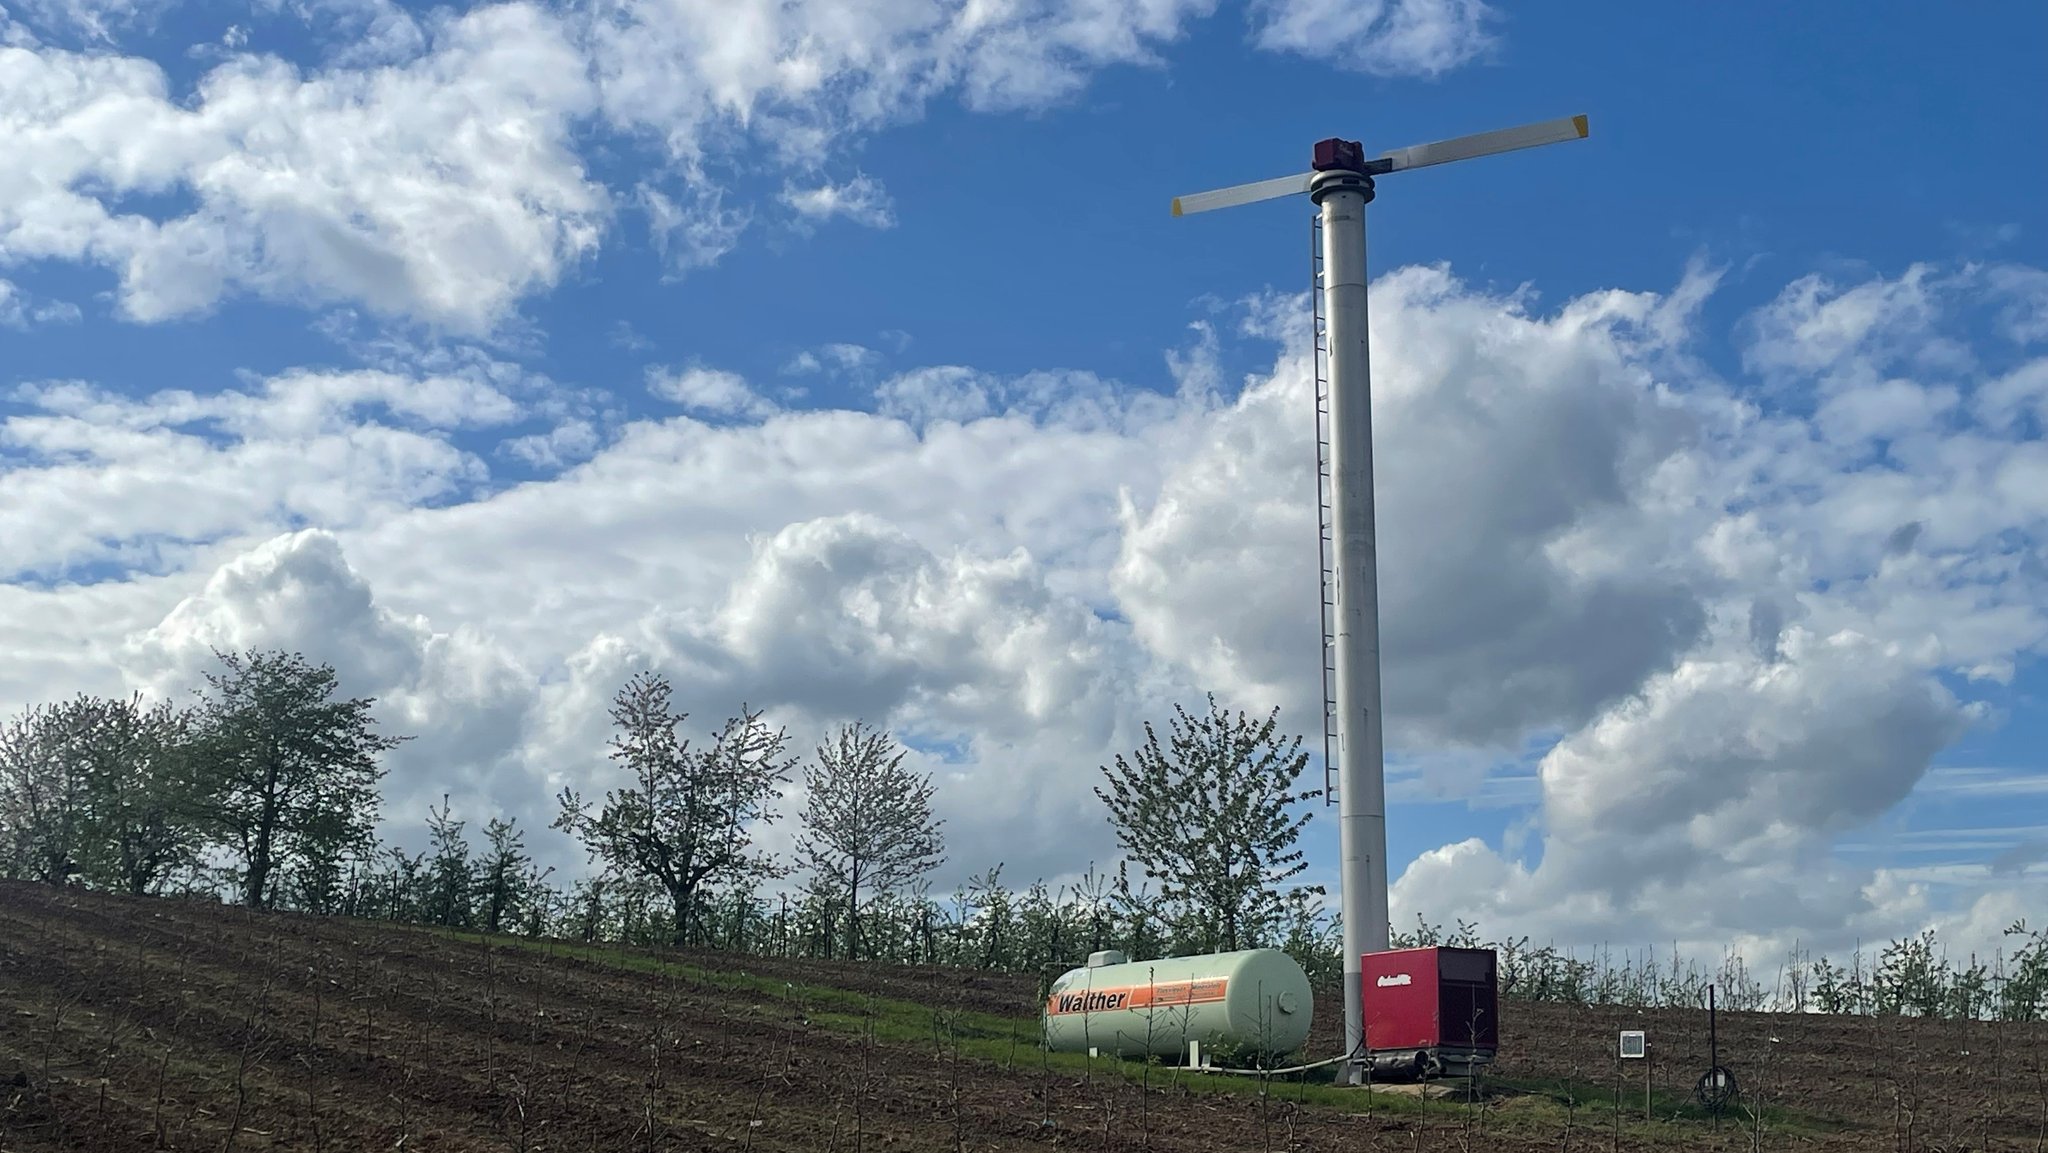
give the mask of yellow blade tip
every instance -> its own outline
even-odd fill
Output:
[[[1172,199],[1171,213],[1174,217],[1178,217],[1182,215],[1182,210],[1181,199],[1177,197]]]
[[[1589,134],[1589,120],[1587,115],[1582,114],[1574,117],[1573,122],[1580,138],[1586,138]]]

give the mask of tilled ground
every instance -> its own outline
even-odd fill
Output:
[[[1510,1001],[1503,1003],[1497,1076],[1514,1079],[1582,1082],[1612,1091],[1618,1076],[1626,1098],[1640,1102],[1647,1077],[1659,1103],[1689,1100],[1697,1081],[1717,1060],[1736,1077],[1745,1101],[1789,1110],[1821,1127],[1843,1126],[1848,1147],[1945,1150],[2048,1149],[2048,1024],[1719,1011],[1711,1023],[1706,1010],[1633,1008]],[[1311,1050],[1334,1053],[1340,1045],[1343,1001],[1333,992],[1318,996]],[[1643,1029],[1651,1046],[1648,1061],[1619,1059],[1619,1032]]]
[[[407,928],[0,883],[0,1152],[56,1150],[917,1150],[1058,1147],[1094,1150],[1554,1149],[1565,1137],[1555,1114],[1511,1102],[1420,1117],[1294,1103],[1279,1085],[1269,1097],[1191,1093],[1160,1071],[1149,1093],[1108,1074],[1042,1068],[1028,1040],[1004,1058],[956,1056],[944,1039],[874,1038],[773,993],[738,992],[672,968],[659,975],[527,948],[489,947]],[[2033,1149],[2044,1031],[1724,1017],[1724,1062],[1785,1106],[1838,1117],[1856,1127],[1801,1141],[1837,1149],[1900,1148],[1893,1109],[1911,1107],[1914,1148]],[[684,961],[954,1010],[1011,1015],[1031,1035],[1034,981],[944,970],[840,966],[700,954]],[[1618,1012],[1515,1005],[1502,1072],[1546,1077],[1607,1072]],[[1753,1134],[1669,1123],[1624,1126],[1621,1148],[1749,1149]],[[1651,1016],[1661,1082],[1705,1061],[1690,1054],[1693,1015]],[[1572,1143],[1614,1147],[1596,1118],[1581,1113]],[[1749,1056],[1776,1030],[1769,1074]],[[1782,1148],[1793,1135],[1765,1132],[1763,1145]],[[1332,1002],[1316,1009],[1325,1023],[1342,1010]],[[1912,1086],[1910,1102],[1894,1101],[1896,1085]]]

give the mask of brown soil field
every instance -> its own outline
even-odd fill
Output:
[[[0,883],[0,1153],[64,1150],[743,1150],[1462,1150],[1617,1149],[2040,1150],[2048,1146],[2048,1026],[1722,1013],[1722,1059],[1764,1109],[1761,1128],[1741,1109],[1714,1125],[1676,1109],[1707,1062],[1705,1013],[1509,1003],[1494,1091],[1476,1104],[1290,1082],[1231,1081],[1121,1063],[1045,1059],[1036,1049],[1034,980],[953,970],[782,961],[720,954],[594,953],[558,944],[484,942],[423,929]],[[1567,1110],[1560,1083],[1575,1080],[1579,1099],[1613,1084],[1615,1031],[1638,1026],[1651,1034],[1658,1115],[1641,1120],[1642,1063],[1629,1062],[1625,1117],[1592,1102]],[[1313,1056],[1331,1053],[1342,1005],[1319,1000]]]

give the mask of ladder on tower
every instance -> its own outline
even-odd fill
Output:
[[[1312,294],[1313,382],[1315,409],[1319,548],[1319,613],[1323,694],[1324,794],[1326,805],[1337,804],[1339,741],[1337,731],[1335,617],[1336,572],[1333,515],[1333,468],[1330,431],[1331,399],[1322,220],[1319,215],[1312,217]]]

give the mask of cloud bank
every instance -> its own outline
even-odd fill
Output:
[[[13,568],[0,592],[1,701],[14,708],[56,683],[100,692],[191,685],[212,644],[290,644],[337,663],[351,689],[384,699],[391,728],[423,735],[393,755],[389,814],[408,829],[446,789],[462,813],[508,811],[537,827],[561,784],[602,787],[605,699],[632,671],[660,667],[704,730],[745,702],[768,708],[806,748],[832,723],[858,716],[895,728],[938,775],[958,874],[1004,860],[1014,875],[1059,877],[1115,855],[1087,788],[1099,764],[1141,740],[1140,725],[1206,690],[1311,731],[1318,701],[1310,407],[1300,299],[1252,301],[1243,338],[1279,349],[1268,371],[1225,393],[1206,342],[1176,355],[1179,382],[1158,390],[1066,372],[1003,378],[962,366],[881,369],[867,407],[782,410],[740,375],[700,365],[638,381],[684,408],[597,428],[569,417],[547,384],[491,370],[294,372],[201,399],[176,391],[128,399],[78,384],[25,387],[1,430],[0,535]],[[1988,926],[2041,867],[1943,880],[1857,865],[1834,849],[1922,785],[1933,758],[1971,727],[1995,723],[1971,689],[2008,680],[2048,639],[2048,454],[2041,439],[2048,371],[2038,335],[1974,332],[1969,319],[2014,308],[2015,270],[1917,268],[1848,285],[1801,278],[1741,323],[1745,380],[1721,380],[1691,355],[1714,274],[1696,267],[1671,292],[1595,292],[1546,311],[1471,287],[1442,266],[1390,271],[1372,285],[1387,706],[1396,795],[1476,796],[1498,775],[1532,771],[1534,795],[1512,844],[1461,839],[1424,854],[1398,880],[1394,910],[1556,938],[1840,946],[1944,918]],[[511,481],[495,474],[537,437],[575,444],[547,477]]]
[[[986,115],[1048,109],[1074,100],[1106,69],[1165,67],[1159,51],[1217,12],[1217,0],[1041,0],[995,5],[965,0],[622,0],[547,6],[519,0],[420,16],[381,0],[332,0],[258,8],[220,40],[193,50],[214,63],[187,88],[155,61],[118,50],[146,13],[132,3],[39,0],[0,28],[0,261],[90,264],[115,275],[117,315],[144,324],[202,315],[237,295],[311,306],[346,306],[464,337],[496,332],[511,322],[521,301],[574,277],[610,237],[651,238],[675,274],[710,267],[740,245],[759,217],[778,211],[801,230],[839,219],[877,229],[895,223],[889,191],[867,174],[798,186],[777,173],[793,157],[822,169],[851,156],[873,133],[917,119],[942,99]],[[1435,74],[1469,60],[1485,42],[1482,3],[1409,0],[1337,10],[1317,0],[1254,6],[1254,41],[1269,50],[1359,60],[1386,74]],[[266,28],[296,24],[328,46],[324,58],[308,65],[262,50]],[[608,184],[594,173],[593,155],[630,158],[632,176]]]

